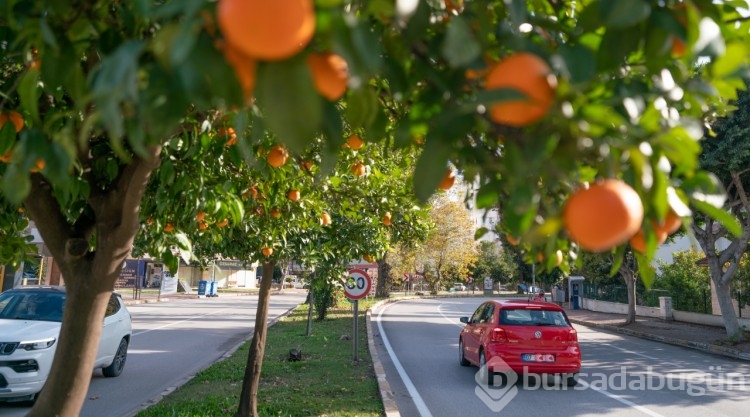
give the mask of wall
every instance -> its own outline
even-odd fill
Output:
[[[723,321],[720,315],[705,314],[673,310],[673,320],[687,323],[711,326],[720,327],[724,327]],[[581,300],[581,307],[586,310],[619,314],[627,314],[627,304],[602,301],[583,298]],[[660,318],[660,309],[656,307],[637,306],[636,311],[636,316]],[[750,318],[738,318],[740,326],[750,329]]]

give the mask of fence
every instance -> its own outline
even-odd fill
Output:
[[[682,311],[711,314],[711,295],[709,289],[699,289],[691,291],[672,291],[665,289],[654,288],[647,290],[641,287],[637,287],[636,292],[636,304],[640,306],[659,307],[659,297],[670,296],[672,300],[673,309]],[[601,285],[585,283],[583,289],[583,296],[589,299],[628,304],[627,286],[623,285]],[[747,300],[746,296],[742,294],[742,300]]]

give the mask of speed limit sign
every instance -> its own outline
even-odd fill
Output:
[[[364,270],[354,269],[349,271],[348,278],[345,283],[344,288],[346,297],[352,300],[358,300],[366,297],[370,292],[372,284],[370,276]]]

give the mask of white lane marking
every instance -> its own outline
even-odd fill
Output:
[[[378,313],[377,320],[378,328],[384,345],[394,365],[409,393],[421,417],[432,417],[432,414],[403,367],[397,357],[382,326],[381,318],[384,311],[392,304],[388,304]]]
[[[444,314],[442,310],[442,306],[448,304],[459,304],[457,303],[442,303],[438,305],[437,309],[439,314],[445,319],[452,324],[453,324],[459,327],[460,328],[464,328],[465,324],[460,322],[456,323],[455,319],[449,317]]]
[[[611,398],[624,404],[645,414],[649,415],[653,417],[666,417],[649,409],[645,407],[639,405],[619,396],[602,389],[589,386],[588,387],[601,394]]]
[[[132,334],[133,337],[137,336],[153,331],[161,329],[172,326],[178,324],[195,320],[200,318],[218,313],[229,310],[232,310],[232,308],[224,308],[226,309],[216,310],[216,311],[200,315],[198,315],[182,320],[172,322],[153,328],[136,332]]]

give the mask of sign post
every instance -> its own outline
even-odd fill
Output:
[[[348,278],[344,285],[345,294],[348,299],[352,300],[354,313],[353,318],[353,361],[358,362],[358,301],[369,294],[372,286],[372,282],[370,277],[365,270],[353,269],[348,272]]]

